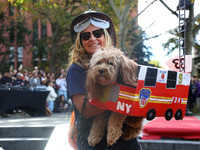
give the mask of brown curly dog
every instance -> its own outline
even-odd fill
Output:
[[[100,50],[94,53],[90,62],[90,67],[88,71],[86,85],[89,95],[89,97],[93,99],[101,97],[104,93],[103,94],[102,90],[105,86],[110,85],[117,81],[118,77],[120,76],[125,84],[133,86],[137,86],[136,72],[137,74],[137,64],[132,60],[125,56],[121,50],[114,48],[107,50]],[[129,116],[115,112],[111,112],[111,113],[108,119],[106,113],[99,115],[95,117],[90,132],[88,139],[89,145],[94,146],[101,141],[105,133],[106,125],[107,125],[107,144],[112,145],[122,136],[125,140],[129,140],[138,136],[142,129],[142,125],[143,117],[139,117]],[[122,129],[124,123],[126,127],[122,132]],[[106,123],[107,120],[107,124]]]

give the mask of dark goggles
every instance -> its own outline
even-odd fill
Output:
[[[80,38],[84,40],[85,41],[89,40],[91,36],[91,33],[93,34],[95,38],[101,38],[102,36],[103,33],[104,35],[104,30],[102,29],[98,29],[91,32],[86,32],[80,34]]]

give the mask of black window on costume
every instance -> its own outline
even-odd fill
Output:
[[[173,71],[168,71],[167,81],[166,88],[176,88],[176,84],[177,72]]]
[[[157,71],[157,69],[153,68],[147,68],[147,71],[144,83],[144,86],[150,86],[153,87],[151,86],[155,87],[156,85]]]

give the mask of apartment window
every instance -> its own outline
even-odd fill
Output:
[[[38,39],[38,19],[36,19],[33,24],[33,42],[36,42]]]
[[[9,47],[10,54],[9,55],[9,62],[14,62],[14,58],[15,54],[14,56],[15,52],[15,47],[11,46],[13,47]]]
[[[9,35],[10,41],[10,43],[14,43],[15,39],[15,32],[14,25],[14,21],[11,21],[11,26]]]
[[[37,46],[33,46],[33,57],[34,61],[38,61],[39,60],[38,57],[38,47]]]
[[[41,36],[42,39],[47,37],[47,30],[46,21],[43,21],[41,25],[41,35],[42,37]]]
[[[47,46],[44,46],[44,50],[45,49],[42,57],[42,61],[47,61]]]
[[[18,62],[23,62],[23,47],[18,47],[18,54],[17,57],[18,55],[17,59],[18,57]]]

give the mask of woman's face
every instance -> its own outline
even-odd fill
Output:
[[[65,101],[65,97],[63,96],[62,95],[61,101]]]
[[[91,36],[88,41],[87,39],[86,41],[82,39],[81,38],[83,48],[84,48],[86,52],[92,56],[92,54],[93,54],[99,49],[101,49],[102,50],[105,45],[105,37],[103,33],[102,36],[100,38],[96,38],[92,33]],[[87,28],[80,33],[88,32],[91,32],[98,29],[101,29],[97,27],[91,24],[92,25],[87,26],[89,27]]]

